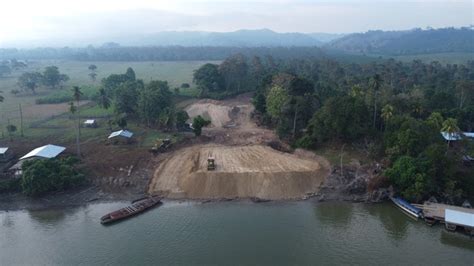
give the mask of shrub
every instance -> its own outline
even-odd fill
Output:
[[[38,196],[53,191],[58,191],[73,187],[83,182],[84,180],[84,175],[75,168],[76,160],[72,158],[63,158],[61,159],[52,159],[27,161],[23,163],[22,167],[23,169],[23,174],[21,180],[21,187],[24,194],[31,196]]]

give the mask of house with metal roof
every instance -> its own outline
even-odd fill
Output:
[[[66,149],[65,147],[49,144],[44,146],[36,148],[19,159],[22,160],[30,158],[47,158],[47,159],[56,157],[60,154]]]
[[[440,132],[443,137],[446,141],[456,141],[461,140],[464,138],[466,138],[474,140],[474,132],[461,132],[451,133],[451,134],[447,132]]]
[[[133,133],[127,130],[120,130],[118,131],[112,132],[109,136],[108,138],[110,139],[118,137],[131,138],[132,138],[133,134]]]
[[[127,130],[120,130],[118,131],[112,132],[108,137],[108,139],[114,143],[123,142],[129,143],[131,140],[133,136],[133,133]]]
[[[12,154],[10,149],[7,147],[0,147],[0,163],[8,162],[9,161],[13,158],[13,154]]]
[[[83,124],[85,127],[94,128],[98,127],[98,125],[96,121],[97,120],[91,119],[87,119],[89,120],[85,120]]]
[[[19,159],[19,161],[9,168],[9,172],[11,172],[14,176],[18,178],[22,175],[22,166],[25,161],[40,159],[48,159],[55,158],[61,154],[66,148],[65,147],[50,144],[34,149]]]

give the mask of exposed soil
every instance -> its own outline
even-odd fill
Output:
[[[160,164],[149,187],[149,193],[159,192],[171,198],[239,198],[256,197],[266,199],[280,199],[301,198],[310,193],[316,192],[327,174],[329,170],[315,158],[294,155],[277,151],[269,147],[260,145],[244,146],[202,145],[194,146],[176,151]],[[207,158],[210,153],[216,158],[216,169],[212,171],[207,171]]]
[[[195,143],[191,145],[160,156],[154,176],[150,183],[148,192],[152,194],[159,193],[171,198],[209,199],[224,198],[251,198],[255,197],[265,199],[290,199],[303,198],[318,191],[321,184],[329,173],[329,163],[323,158],[301,151],[294,154],[286,153],[272,149],[269,145],[279,140],[271,130],[257,127],[250,117],[253,110],[249,95],[243,95],[235,99],[223,101],[207,100],[202,100],[192,103],[185,108],[191,118],[200,115],[211,120],[211,127],[203,129],[202,143]],[[215,156],[216,170],[212,171],[207,171],[207,159],[209,155]]]

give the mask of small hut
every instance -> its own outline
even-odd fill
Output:
[[[108,136],[108,140],[115,144],[122,143],[129,143],[132,141],[133,133],[127,130],[121,130],[113,132]]]
[[[97,121],[93,119],[89,119],[85,121],[84,120],[83,126],[89,128],[97,128],[98,126]]]
[[[8,147],[0,147],[0,163],[5,163],[10,161],[13,157],[13,155]]]

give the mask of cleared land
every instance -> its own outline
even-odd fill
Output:
[[[181,95],[194,95],[197,91],[192,82],[193,71],[206,62],[202,61],[178,62],[97,62],[54,60],[29,61],[27,68],[13,71],[10,75],[0,78],[0,87],[1,95],[5,97],[5,101],[0,104],[0,141],[7,140],[7,135],[5,131],[8,122],[18,127],[17,135],[19,135],[20,127],[20,103],[22,108],[24,134],[26,138],[41,140],[54,136],[56,141],[68,142],[74,139],[74,121],[69,118],[69,107],[67,103],[53,104],[43,104],[39,105],[34,102],[38,99],[48,97],[54,98],[65,94],[72,94],[71,87],[76,85],[81,86],[89,86],[93,89],[98,90],[101,79],[111,74],[124,73],[128,67],[132,67],[135,71],[138,78],[142,79],[146,82],[159,79],[168,81],[172,91],[174,87],[178,87],[183,83],[189,83],[191,88],[178,90]],[[38,88],[36,95],[29,92],[22,92],[16,95],[10,92],[14,90],[22,90],[18,87],[17,80],[22,73],[33,71],[43,71],[45,66],[57,65],[61,72],[68,75],[70,79],[65,85],[63,89],[52,90],[44,88]],[[113,113],[112,109],[104,110],[95,105],[84,102],[80,109],[80,115],[82,119],[93,118],[99,118],[99,123],[105,127],[106,121]],[[85,133],[83,140],[90,137],[107,135],[106,130],[98,129],[84,129]],[[88,76],[90,72],[87,67],[93,63],[98,67],[96,81],[92,81]],[[133,128],[136,133],[141,132],[139,127]]]
[[[149,188],[150,193],[162,192],[171,198],[212,198],[257,197],[267,199],[284,199],[304,197],[306,193],[316,192],[327,174],[327,169],[321,166],[317,160],[299,157],[295,155],[279,152],[269,147],[260,145],[252,146],[220,146],[200,145],[177,151],[162,163],[156,171],[152,182]],[[216,171],[207,171],[207,162],[208,154],[212,154],[216,159]]]
[[[176,150],[171,153],[164,154],[149,186],[149,193],[160,193],[171,198],[190,198],[194,199],[225,198],[238,198],[257,197],[267,199],[280,199],[303,198],[306,194],[316,192],[329,173],[329,163],[324,159],[313,154],[300,151],[294,154],[286,153],[275,150],[265,144],[278,140],[271,130],[259,128],[249,119],[253,108],[249,101],[249,94],[234,99],[225,101],[203,100],[192,103],[185,108],[191,117],[201,115],[211,119],[213,125],[203,131],[204,135],[211,140],[214,144],[199,144]],[[207,171],[207,159],[210,154],[216,158],[216,171]]]

